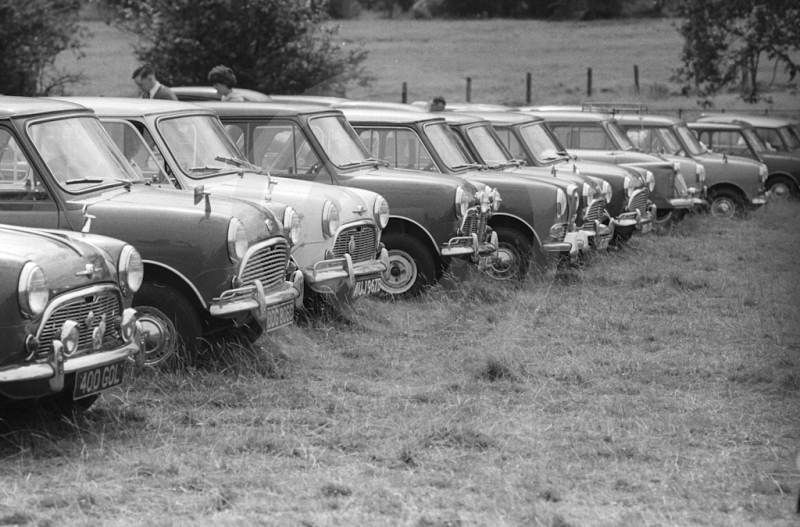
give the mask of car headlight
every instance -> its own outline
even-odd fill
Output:
[[[645,176],[645,183],[646,183],[648,187],[650,192],[653,192],[656,184],[654,175],[651,171],[647,170]]]
[[[697,181],[700,187],[703,188],[701,187],[705,184],[706,178],[706,172],[705,168],[702,164],[698,164],[697,167]]]
[[[762,163],[759,168],[759,174],[762,183],[765,183],[768,175],[768,167],[764,164]]]
[[[457,187],[455,195],[455,207],[457,216],[459,219],[463,218],[466,214],[469,208],[470,198],[468,193],[464,191],[463,187]]]
[[[379,225],[380,229],[385,229],[388,224],[390,213],[388,202],[380,195],[375,199],[374,210],[375,222]]]
[[[141,286],[143,279],[144,269],[141,257],[137,250],[133,246],[127,245],[122,250],[119,262],[118,272],[120,285],[124,291],[133,294],[137,292]]]
[[[500,207],[502,200],[501,196],[498,190],[497,189],[493,189],[492,194],[493,192],[492,205],[493,212],[497,212],[500,208]]]
[[[558,187],[557,191],[556,202],[556,212],[557,218],[561,218],[567,211],[567,199],[566,195],[562,189]]]
[[[284,214],[283,222],[284,230],[292,245],[298,243],[300,235],[300,218],[294,209],[290,207],[286,207]]]
[[[322,226],[324,236],[329,237],[334,237],[339,227],[340,222],[339,211],[335,204],[329,201],[326,201],[323,207]]]
[[[675,185],[674,183],[676,194],[679,196],[688,196],[688,188],[682,175],[678,173],[675,178]]]
[[[673,168],[676,173],[677,174],[681,172],[681,167],[680,162],[676,161],[674,162],[673,163]]]
[[[605,199],[606,203],[610,203],[613,196],[613,192],[611,186],[608,182],[604,180],[601,185],[601,191]]]
[[[232,218],[229,224],[228,234],[227,236],[229,255],[230,260],[235,263],[241,260],[244,256],[248,246],[246,229],[240,220]]]
[[[590,198],[592,194],[591,186],[587,183],[585,181],[582,186],[582,195],[586,198]]]
[[[23,317],[32,319],[37,317],[42,314],[47,305],[49,298],[49,292],[45,275],[41,268],[32,262],[28,262],[23,266],[18,285],[18,298],[20,310]]]

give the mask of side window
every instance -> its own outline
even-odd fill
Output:
[[[568,149],[579,148],[577,144],[573,144],[572,138],[573,140],[572,127],[569,125],[550,125],[553,132],[562,144]]]
[[[397,155],[396,165],[401,168],[426,171],[435,170],[433,162],[424,146],[417,135],[411,131],[403,130],[398,130],[396,133]]]
[[[577,148],[581,149],[596,150],[615,150],[615,147],[608,138],[605,131],[600,126],[583,126],[577,127],[578,137],[578,144]]]
[[[716,132],[711,132],[711,141],[713,145],[713,150],[719,153],[725,153],[731,155],[749,157],[753,157],[744,137],[737,131],[720,131]]]
[[[760,128],[755,130],[765,145],[768,151],[785,150],[783,147],[782,140],[777,130],[771,129]]]
[[[511,153],[514,158],[527,161],[527,157],[524,148],[512,131],[507,129],[499,129],[495,129],[501,141]]]
[[[301,130],[293,123],[285,123],[273,122],[268,124],[256,126],[253,130],[252,158],[254,163],[276,175],[303,175],[315,180],[320,173],[327,174],[327,172]]]
[[[163,163],[153,152],[146,141],[132,124],[126,121],[104,120],[102,124],[114,143],[134,170],[145,179],[157,182],[163,182],[168,180],[162,168]]]
[[[644,152],[652,152],[650,139],[651,137],[651,130],[642,128],[631,128],[626,130],[626,134],[633,144],[638,148]]]
[[[224,127],[236,146],[240,152],[245,152],[245,139],[244,130],[241,125],[233,124],[226,124]]]
[[[0,128],[0,202],[15,201],[39,201],[48,199],[47,192],[22,151],[17,142],[8,130]]]
[[[378,134],[376,131],[368,130],[362,130],[357,132],[360,139],[367,149],[372,157],[376,158],[380,158],[380,146]]]

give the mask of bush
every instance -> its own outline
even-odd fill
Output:
[[[26,96],[53,95],[62,94],[66,86],[81,81],[82,75],[60,72],[54,65],[57,54],[69,50],[80,53],[85,32],[78,24],[79,0],[0,0],[0,72],[0,94]]]
[[[345,95],[347,85],[352,82],[367,84],[370,80],[362,66],[368,52],[357,47],[347,50],[333,40],[338,28],[322,26],[328,19],[327,2],[298,2],[282,0],[252,0],[245,2],[238,0],[110,0],[116,4],[120,13],[119,24],[140,36],[143,43],[135,48],[135,55],[141,62],[149,62],[156,71],[159,79],[168,85],[206,85],[209,70],[220,63],[234,69],[239,87],[253,89],[266,93],[298,94],[305,93]]]
[[[331,18],[336,19],[353,19],[358,18],[361,10],[361,5],[358,0],[328,0],[328,13]]]

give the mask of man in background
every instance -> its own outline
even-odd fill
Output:
[[[443,96],[437,94],[432,100],[429,104],[428,111],[433,112],[439,112],[444,111],[446,106],[446,102]]]
[[[154,69],[148,64],[144,64],[138,68],[133,72],[132,79],[141,92],[141,98],[152,99],[178,100],[177,96],[167,87],[158,82],[155,76]]]

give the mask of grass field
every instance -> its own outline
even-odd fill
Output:
[[[578,103],[585,100],[587,68],[593,68],[594,101],[640,101],[654,108],[697,108],[697,99],[677,96],[680,87],[669,79],[679,65],[682,41],[675,28],[676,21],[668,19],[645,19],[599,22],[552,22],[513,20],[467,20],[463,21],[370,19],[341,22],[339,35],[345,47],[357,45],[369,50],[366,67],[375,80],[370,87],[351,87],[348,97],[359,99],[401,101],[402,82],[408,82],[408,100],[428,100],[436,94],[443,94],[448,101],[465,101],[467,76],[472,78],[472,102],[525,104],[527,71],[532,73],[532,103]],[[94,36],[86,50],[87,58],[77,61],[67,56],[59,65],[86,72],[88,83],[73,89],[76,95],[133,95],[137,92],[129,77],[137,65],[132,52],[134,38],[100,22],[89,22]],[[772,99],[774,108],[800,110],[800,96],[787,93],[784,88],[789,79],[779,70]],[[735,94],[725,94],[712,99],[717,108],[753,107],[738,101]],[[639,65],[641,94],[638,98],[633,95],[633,65]],[[772,79],[772,65],[763,60],[759,78],[766,83]],[[768,108],[770,104],[762,103],[755,108]]]
[[[798,277],[800,204],[771,204],[745,220],[722,221],[706,216],[690,216],[668,235],[635,237],[627,250],[597,257],[582,269],[563,270],[513,288],[473,276],[456,291],[435,290],[418,302],[361,301],[351,324],[318,321],[286,329],[260,342],[255,355],[188,372],[137,372],[127,386],[104,395],[91,411],[74,420],[51,422],[36,414],[0,422],[0,525],[284,525],[533,526],[795,526],[800,475],[793,461],[800,443],[800,288]]]

